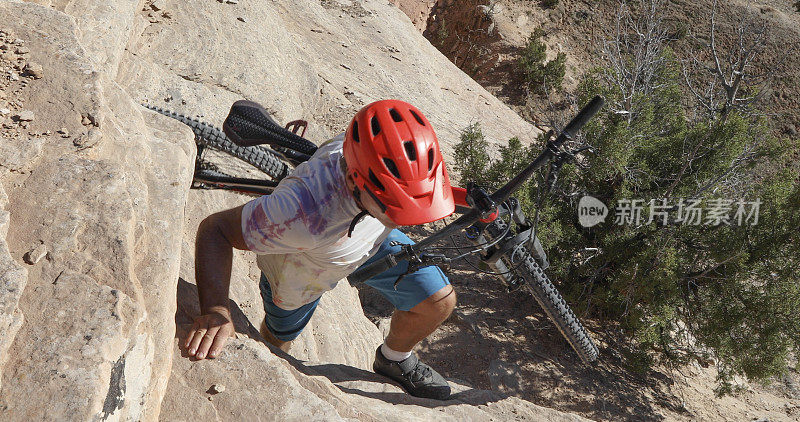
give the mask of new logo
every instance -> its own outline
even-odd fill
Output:
[[[591,196],[587,195],[579,199],[578,208],[578,217],[580,225],[587,228],[592,227],[602,222],[604,222],[609,213],[608,208],[603,202]]]

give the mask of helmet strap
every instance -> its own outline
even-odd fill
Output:
[[[364,216],[368,214],[368,212],[363,206],[360,199],[361,195],[360,194],[360,190],[356,187],[353,188],[352,194],[358,206],[362,211],[357,214],[350,223],[348,231],[348,237],[352,237],[352,233],[356,225]]]
[[[352,195],[359,209],[363,210],[365,209],[361,201],[361,199],[360,190],[356,187],[354,187],[352,191]]]
[[[363,210],[363,211],[356,215],[352,221],[351,222],[348,231],[348,237],[352,237],[352,233],[356,225],[364,216],[368,214],[368,210]]]
[[[356,186],[352,192],[353,196],[357,203],[357,205],[363,210],[358,214],[357,214],[351,222],[348,231],[348,237],[351,237],[354,229],[356,225],[364,216],[370,213],[364,207],[361,201],[361,192]],[[380,207],[382,212],[386,211],[386,207],[364,184],[363,188],[370,196]]]

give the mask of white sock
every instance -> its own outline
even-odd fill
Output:
[[[383,356],[392,361],[402,361],[406,359],[411,356],[411,351],[405,352],[400,352],[393,350],[387,346],[388,345],[384,342],[381,347],[381,352]]]

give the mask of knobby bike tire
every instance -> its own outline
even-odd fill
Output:
[[[312,156],[305,154],[286,148],[278,146],[269,147],[267,146],[261,145],[257,147],[263,149],[264,149],[279,156],[279,157],[295,166],[299,165],[303,162],[308,161]]]
[[[228,154],[241,160],[249,164],[268,175],[274,180],[280,180],[288,175],[290,172],[289,166],[279,158],[272,153],[262,148],[238,146],[226,137],[222,133],[219,129],[213,128],[218,134],[212,134],[204,136],[198,136],[197,142],[201,144]]]
[[[279,180],[287,176],[291,171],[288,165],[275,153],[265,148],[251,147],[245,147],[237,145],[227,137],[221,129],[192,117],[188,117],[179,113],[149,104],[141,104],[146,108],[175,119],[189,126],[195,134],[195,139],[198,144],[226,153],[243,161],[263,172],[275,180]]]
[[[526,250],[524,259],[525,263],[520,267],[525,274],[520,275],[526,279],[525,286],[530,292],[570,345],[586,365],[598,359],[599,351],[580,322],[558,291],[535,260]]]
[[[576,353],[584,364],[589,364],[597,359],[599,353],[598,349],[577,317],[539,265],[525,246],[521,245],[504,254],[502,258],[505,264],[515,275],[524,279],[524,285],[530,292]],[[491,236],[500,236],[505,230],[505,222],[499,219],[486,228]]]

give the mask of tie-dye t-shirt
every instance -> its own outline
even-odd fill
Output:
[[[291,175],[282,180],[273,193],[251,201],[244,206],[242,214],[242,227],[244,239],[249,249],[257,253],[257,264],[269,281],[275,305],[290,311],[313,301],[332,288],[376,252],[391,230],[373,217],[367,215],[356,225],[351,238],[347,236],[349,224],[360,211],[348,190],[340,163],[344,133],[319,147],[310,160],[299,165]]]

